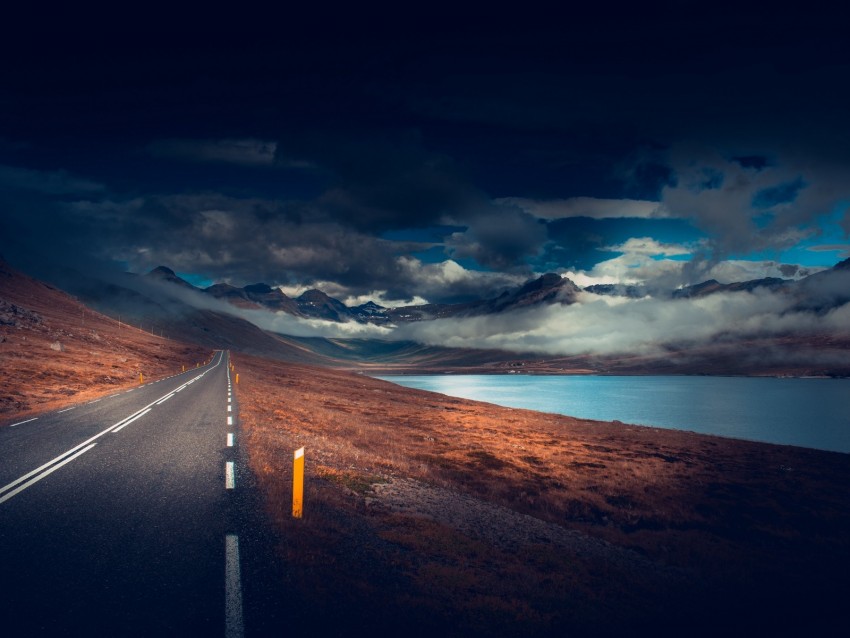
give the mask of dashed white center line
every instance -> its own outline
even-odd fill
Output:
[[[75,406],[62,410],[58,411],[57,414],[60,413],[62,413],[75,409],[76,406]]]
[[[235,489],[235,484],[234,463],[231,461],[227,461],[225,469],[225,485],[226,489]]]
[[[227,425],[232,425],[233,423],[232,416],[228,416],[227,419]]]
[[[228,433],[227,436],[227,446],[229,447],[233,447],[234,443],[234,434],[232,433]]]
[[[232,411],[232,405],[228,405],[227,407],[227,411],[230,412]]]
[[[18,425],[20,425],[31,422],[32,421],[37,420],[38,416],[27,420],[16,423],[10,425],[10,427],[14,427]]]
[[[98,402],[102,400],[101,399],[97,399],[92,401],[88,404],[93,404]]]
[[[242,638],[244,632],[243,625],[243,613],[239,551],[238,536],[230,534],[226,536],[225,596],[225,615],[226,619],[225,638]]]

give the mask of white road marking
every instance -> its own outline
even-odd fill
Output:
[[[108,397],[106,398],[112,398],[116,397],[120,395],[120,393],[116,393],[116,394],[111,395]]]
[[[39,417],[35,417],[27,420],[16,423],[10,425],[10,427],[14,427],[18,425],[22,425],[23,424],[28,423],[37,419]]]
[[[232,411],[232,405],[228,405],[227,407],[227,411],[230,412]]]
[[[225,480],[225,485],[226,489],[235,489],[235,484],[234,463],[231,461],[226,462],[226,463],[225,471],[226,475]]]
[[[97,443],[93,443],[82,449],[71,456],[54,465],[45,471],[24,483],[4,496],[0,497],[0,504],[10,499],[25,489],[44,478],[53,472],[81,455],[94,447]],[[0,492],[6,489],[7,485]],[[31,476],[31,473],[26,476]]]
[[[93,404],[98,402],[102,400],[101,399],[97,399],[92,401],[88,404]]]
[[[113,433],[116,433],[135,421],[142,417],[151,411],[150,407],[139,414],[128,420],[113,430]]]
[[[225,638],[242,638],[244,630],[243,625],[243,612],[240,567],[238,536],[229,534],[226,537],[225,595]]]
[[[233,447],[234,443],[234,434],[232,433],[227,433],[227,446],[229,447]]]
[[[174,396],[174,393],[171,393],[163,398],[156,402],[156,405],[160,405]]]
[[[55,457],[49,461],[6,485],[0,488],[0,494],[8,493],[0,499],[0,503],[4,502],[21,491],[92,448],[95,440],[112,431],[117,432],[139,418],[150,412],[153,405],[170,395],[166,395],[155,400],[136,412],[112,425],[78,445]],[[13,424],[15,426],[36,420],[38,416],[34,418]],[[122,393],[117,393],[106,398],[113,398],[118,396]],[[196,376],[192,381],[200,379],[204,374]],[[21,483],[26,483],[17,488]]]
[[[58,411],[57,414],[60,413],[62,413],[75,409],[76,406],[75,406],[62,410]]]
[[[233,423],[232,416],[228,416],[227,419],[227,425],[233,425]]]

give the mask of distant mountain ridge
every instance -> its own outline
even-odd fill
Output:
[[[494,299],[452,304],[429,304],[388,308],[371,301],[352,307],[318,289],[311,289],[294,298],[264,283],[251,284],[240,288],[226,283],[218,283],[206,288],[198,288],[180,277],[172,270],[164,266],[158,266],[146,274],[147,278],[178,285],[183,288],[210,295],[242,308],[256,309],[263,308],[273,311],[282,311],[297,317],[322,319],[336,322],[353,321],[378,324],[401,323],[451,317],[470,316],[495,313],[542,304],[557,303],[569,304],[574,302],[576,294],[582,290],[570,280],[555,273],[548,273],[529,281],[514,291],[506,291]]]
[[[251,284],[240,288],[222,282],[205,288],[198,288],[180,277],[168,267],[160,266],[150,271],[145,277],[177,285],[226,301],[238,307],[284,312],[296,317],[341,322],[353,321],[381,325],[406,323],[458,317],[480,316],[543,305],[575,303],[578,293],[585,292],[601,295],[641,298],[649,293],[644,286],[623,284],[593,285],[581,288],[569,279],[556,273],[546,273],[494,298],[458,303],[435,303],[388,308],[371,301],[352,307],[318,289],[311,289],[294,298],[264,283]],[[826,270],[797,281],[773,277],[723,284],[714,279],[670,291],[664,295],[672,299],[689,299],[702,298],[718,293],[753,292],[758,289],[799,295],[799,308],[823,311],[850,300],[850,258]]]

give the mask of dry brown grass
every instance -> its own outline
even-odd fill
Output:
[[[591,421],[499,407],[408,389],[362,376],[235,355],[242,425],[252,468],[259,477],[271,512],[288,540],[283,559],[299,567],[302,548],[313,558],[307,574],[321,575],[300,584],[307,590],[330,588],[357,608],[366,595],[380,595],[405,612],[407,618],[449,618],[466,633],[526,634],[607,628],[614,634],[623,623],[652,622],[661,614],[702,618],[705,626],[720,622],[712,607],[716,603],[743,614],[735,601],[752,610],[750,620],[755,623],[760,606],[774,600],[800,599],[806,592],[847,591],[838,575],[850,565],[850,456],[745,442],[674,431]],[[509,553],[425,516],[387,512],[367,504],[372,484],[404,477],[456,491],[634,550],[655,563],[683,570],[688,586],[674,584],[661,593],[658,581],[625,572],[613,563],[530,545]],[[292,450],[306,446],[308,487],[303,522],[289,518],[289,482]],[[380,567],[362,565],[334,551],[342,534]],[[394,585],[364,586],[364,573]]]
[[[160,338],[90,310],[65,293],[14,271],[0,261],[0,415],[1,422],[79,402],[90,400],[122,388],[138,385],[140,372],[147,381],[178,373],[184,366],[191,367],[211,357],[208,349]]]

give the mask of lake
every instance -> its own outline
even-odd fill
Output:
[[[692,376],[544,376],[522,375],[411,375],[378,377],[401,385],[511,407],[563,414],[583,418],[654,426],[750,440],[793,445],[849,453],[850,449],[850,379],[753,378]]]

